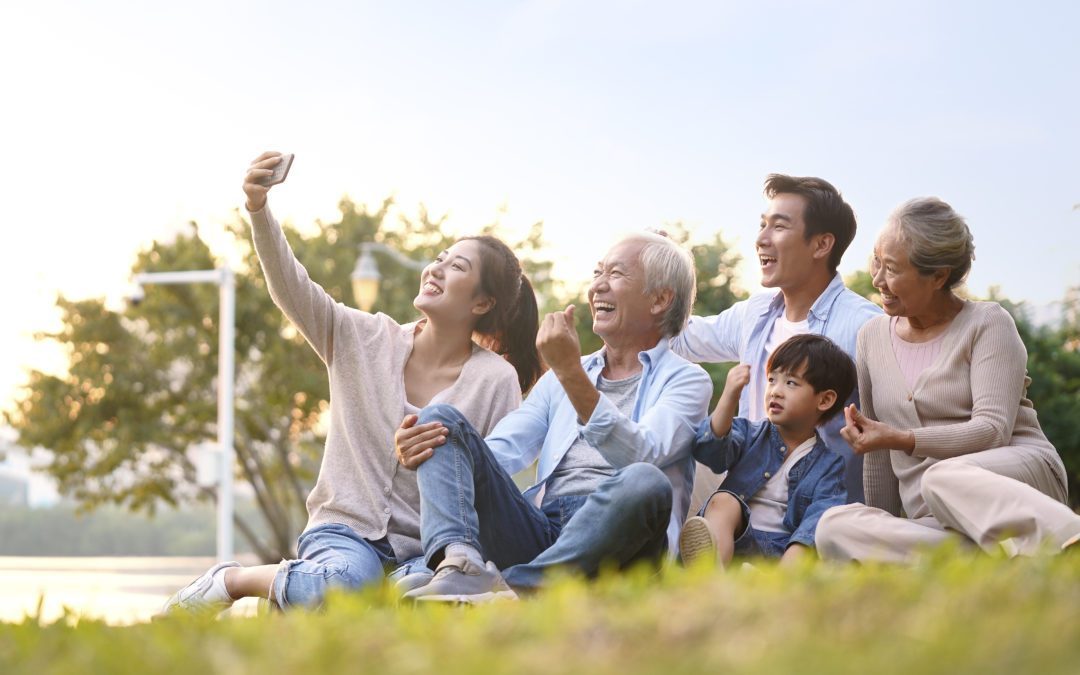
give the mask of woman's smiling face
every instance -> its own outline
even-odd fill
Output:
[[[490,298],[480,292],[481,272],[481,258],[480,245],[471,239],[457,242],[437,256],[422,272],[420,290],[413,303],[416,308],[430,318],[464,319],[474,315],[477,319],[490,308]]]
[[[910,250],[897,223],[889,223],[878,236],[871,264],[872,282],[881,295],[884,311],[891,316],[918,316],[930,307],[936,294],[942,290],[946,274],[937,273],[926,275],[919,272],[910,261]]]

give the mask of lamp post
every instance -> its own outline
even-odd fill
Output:
[[[427,263],[414,260],[381,242],[365,242],[360,246],[361,254],[351,275],[351,283],[354,297],[359,309],[366,312],[370,311],[376,299],[381,278],[373,253],[378,252],[386,255],[399,264],[407,268],[419,271],[424,269]]]
[[[220,298],[219,319],[218,388],[217,422],[218,432],[218,488],[216,553],[218,561],[231,560],[234,556],[233,516],[234,512],[233,481],[233,469],[235,458],[234,442],[235,334],[235,278],[231,267],[210,270],[146,273],[136,274],[132,282],[140,287],[144,285],[161,284],[169,285],[195,283],[213,283],[218,285]]]

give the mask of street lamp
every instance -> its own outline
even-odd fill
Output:
[[[218,471],[217,538],[216,545],[218,562],[233,559],[233,520],[234,508],[233,485],[233,468],[235,460],[234,440],[234,411],[235,367],[234,363],[235,327],[235,277],[231,268],[225,267],[219,269],[209,270],[145,273],[136,274],[133,279],[136,289],[132,299],[140,297],[142,285],[161,284],[215,283],[219,288],[220,299],[219,320],[218,388],[217,424],[218,434]]]
[[[386,255],[402,266],[418,271],[423,270],[427,263],[414,260],[381,242],[366,242],[361,245],[361,254],[351,275],[351,282],[354,298],[359,308],[366,312],[370,311],[374,304],[376,298],[381,276],[372,252],[378,252]]]

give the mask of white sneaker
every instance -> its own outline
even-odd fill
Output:
[[[1063,553],[1067,551],[1080,553],[1080,532],[1067,540],[1062,544],[1061,549]]]
[[[215,578],[218,572],[230,567],[241,567],[240,563],[233,561],[218,563],[176,593],[167,600],[161,611],[162,615],[182,612],[197,613],[217,613],[229,608],[235,601],[227,592],[222,575],[220,579]]]

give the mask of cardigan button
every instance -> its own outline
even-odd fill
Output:
[[[913,400],[913,394],[909,392],[907,396],[907,399],[909,402]]]

